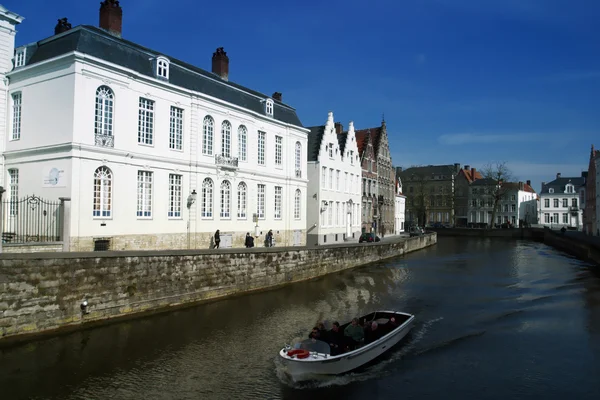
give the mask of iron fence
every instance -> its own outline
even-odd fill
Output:
[[[60,201],[49,201],[34,195],[21,198],[20,200],[7,199],[2,201],[2,243],[56,242],[54,241],[60,241],[61,220],[61,212]]]

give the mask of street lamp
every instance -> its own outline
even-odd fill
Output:
[[[187,207],[188,209],[196,202],[197,198],[197,193],[194,188],[187,198]]]

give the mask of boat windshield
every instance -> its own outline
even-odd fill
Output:
[[[313,352],[316,352],[326,354],[330,354],[330,345],[325,342],[317,340],[311,339],[307,339],[298,343],[293,347],[303,349]]]

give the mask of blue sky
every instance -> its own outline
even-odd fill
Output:
[[[186,0],[123,0],[123,37],[209,70],[213,50],[223,45],[230,58],[230,80],[266,93],[283,92],[283,101],[295,107],[305,126],[324,124],[329,110],[346,126],[351,119],[357,128],[378,127],[385,112],[394,165],[405,166],[426,164],[459,163],[479,167],[490,161],[505,161],[520,180],[530,179],[538,191],[541,181],[549,181],[558,173],[577,176],[587,168],[590,148],[600,131],[600,0],[383,0],[273,1],[252,2],[237,0],[221,3]],[[57,18],[68,17],[73,26],[81,24],[98,25],[99,1],[75,0],[50,1],[34,0],[0,0],[4,6],[26,17],[17,34],[17,45],[36,41],[52,35]]]

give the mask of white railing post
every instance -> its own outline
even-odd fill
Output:
[[[71,200],[70,198],[60,197],[60,215],[61,217],[59,222],[60,224],[60,237],[63,243],[63,252],[70,252],[70,224]]]

